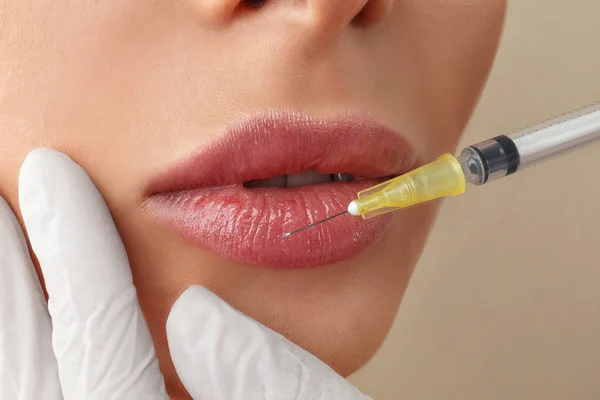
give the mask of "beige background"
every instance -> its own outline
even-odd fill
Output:
[[[352,382],[375,399],[464,400],[526,399],[531,400],[600,399],[600,198],[600,148],[598,144],[504,180],[471,191],[462,197],[447,200],[403,302],[395,325],[385,345],[370,365],[351,378]],[[507,132],[569,110],[600,100],[600,0],[513,0],[510,5],[507,24],[499,56],[486,90],[464,139],[464,144]]]

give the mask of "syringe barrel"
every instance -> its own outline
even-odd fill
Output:
[[[526,128],[509,135],[517,147],[520,158],[520,168],[531,165],[549,157],[572,149],[593,140],[600,138],[600,103],[578,110],[532,127]]]
[[[593,105],[518,131],[508,135],[504,135],[466,147],[457,159],[461,164],[467,181],[475,185],[480,185],[512,174],[537,162],[562,153],[593,140],[600,139],[600,103]]]

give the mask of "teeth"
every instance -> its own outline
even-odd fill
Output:
[[[300,173],[292,175],[287,176],[286,188],[292,188],[309,185],[325,183],[331,181],[331,174],[325,174],[313,171],[305,171]]]
[[[286,176],[278,176],[280,177],[269,178],[250,181],[245,183],[244,186],[248,188],[274,187],[284,188],[286,183]]]
[[[335,181],[349,181],[349,182],[354,180],[354,178],[352,175],[348,174],[332,174],[332,180]]]
[[[263,188],[267,187],[284,188],[294,188],[309,185],[313,185],[325,183],[333,181],[354,181],[354,176],[347,174],[326,174],[313,171],[305,171],[300,173],[291,175],[286,175],[270,178],[255,180],[244,183],[244,186],[248,188]]]

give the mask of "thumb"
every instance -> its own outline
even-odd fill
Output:
[[[167,321],[167,335],[170,352],[176,369],[184,385],[194,399],[247,399],[288,399],[292,400],[325,399],[362,400],[369,399],[329,367],[314,356],[270,329],[237,311],[210,291],[200,286],[192,286],[185,291],[174,304]]]

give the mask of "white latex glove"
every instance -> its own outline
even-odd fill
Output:
[[[166,392],[147,325],[139,307],[126,253],[110,214],[101,196],[85,172],[65,155],[49,149],[38,149],[28,155],[22,167],[19,182],[20,206],[32,247],[41,265],[49,297],[47,305],[33,266],[24,236],[17,221],[6,202],[0,197],[0,399],[21,400],[96,399],[140,400],[167,399]],[[318,359],[266,327],[235,310],[208,290],[195,285],[186,290],[173,305],[166,326],[169,346],[176,369],[186,388],[195,400],[244,399],[306,400],[311,399],[369,399]]]

